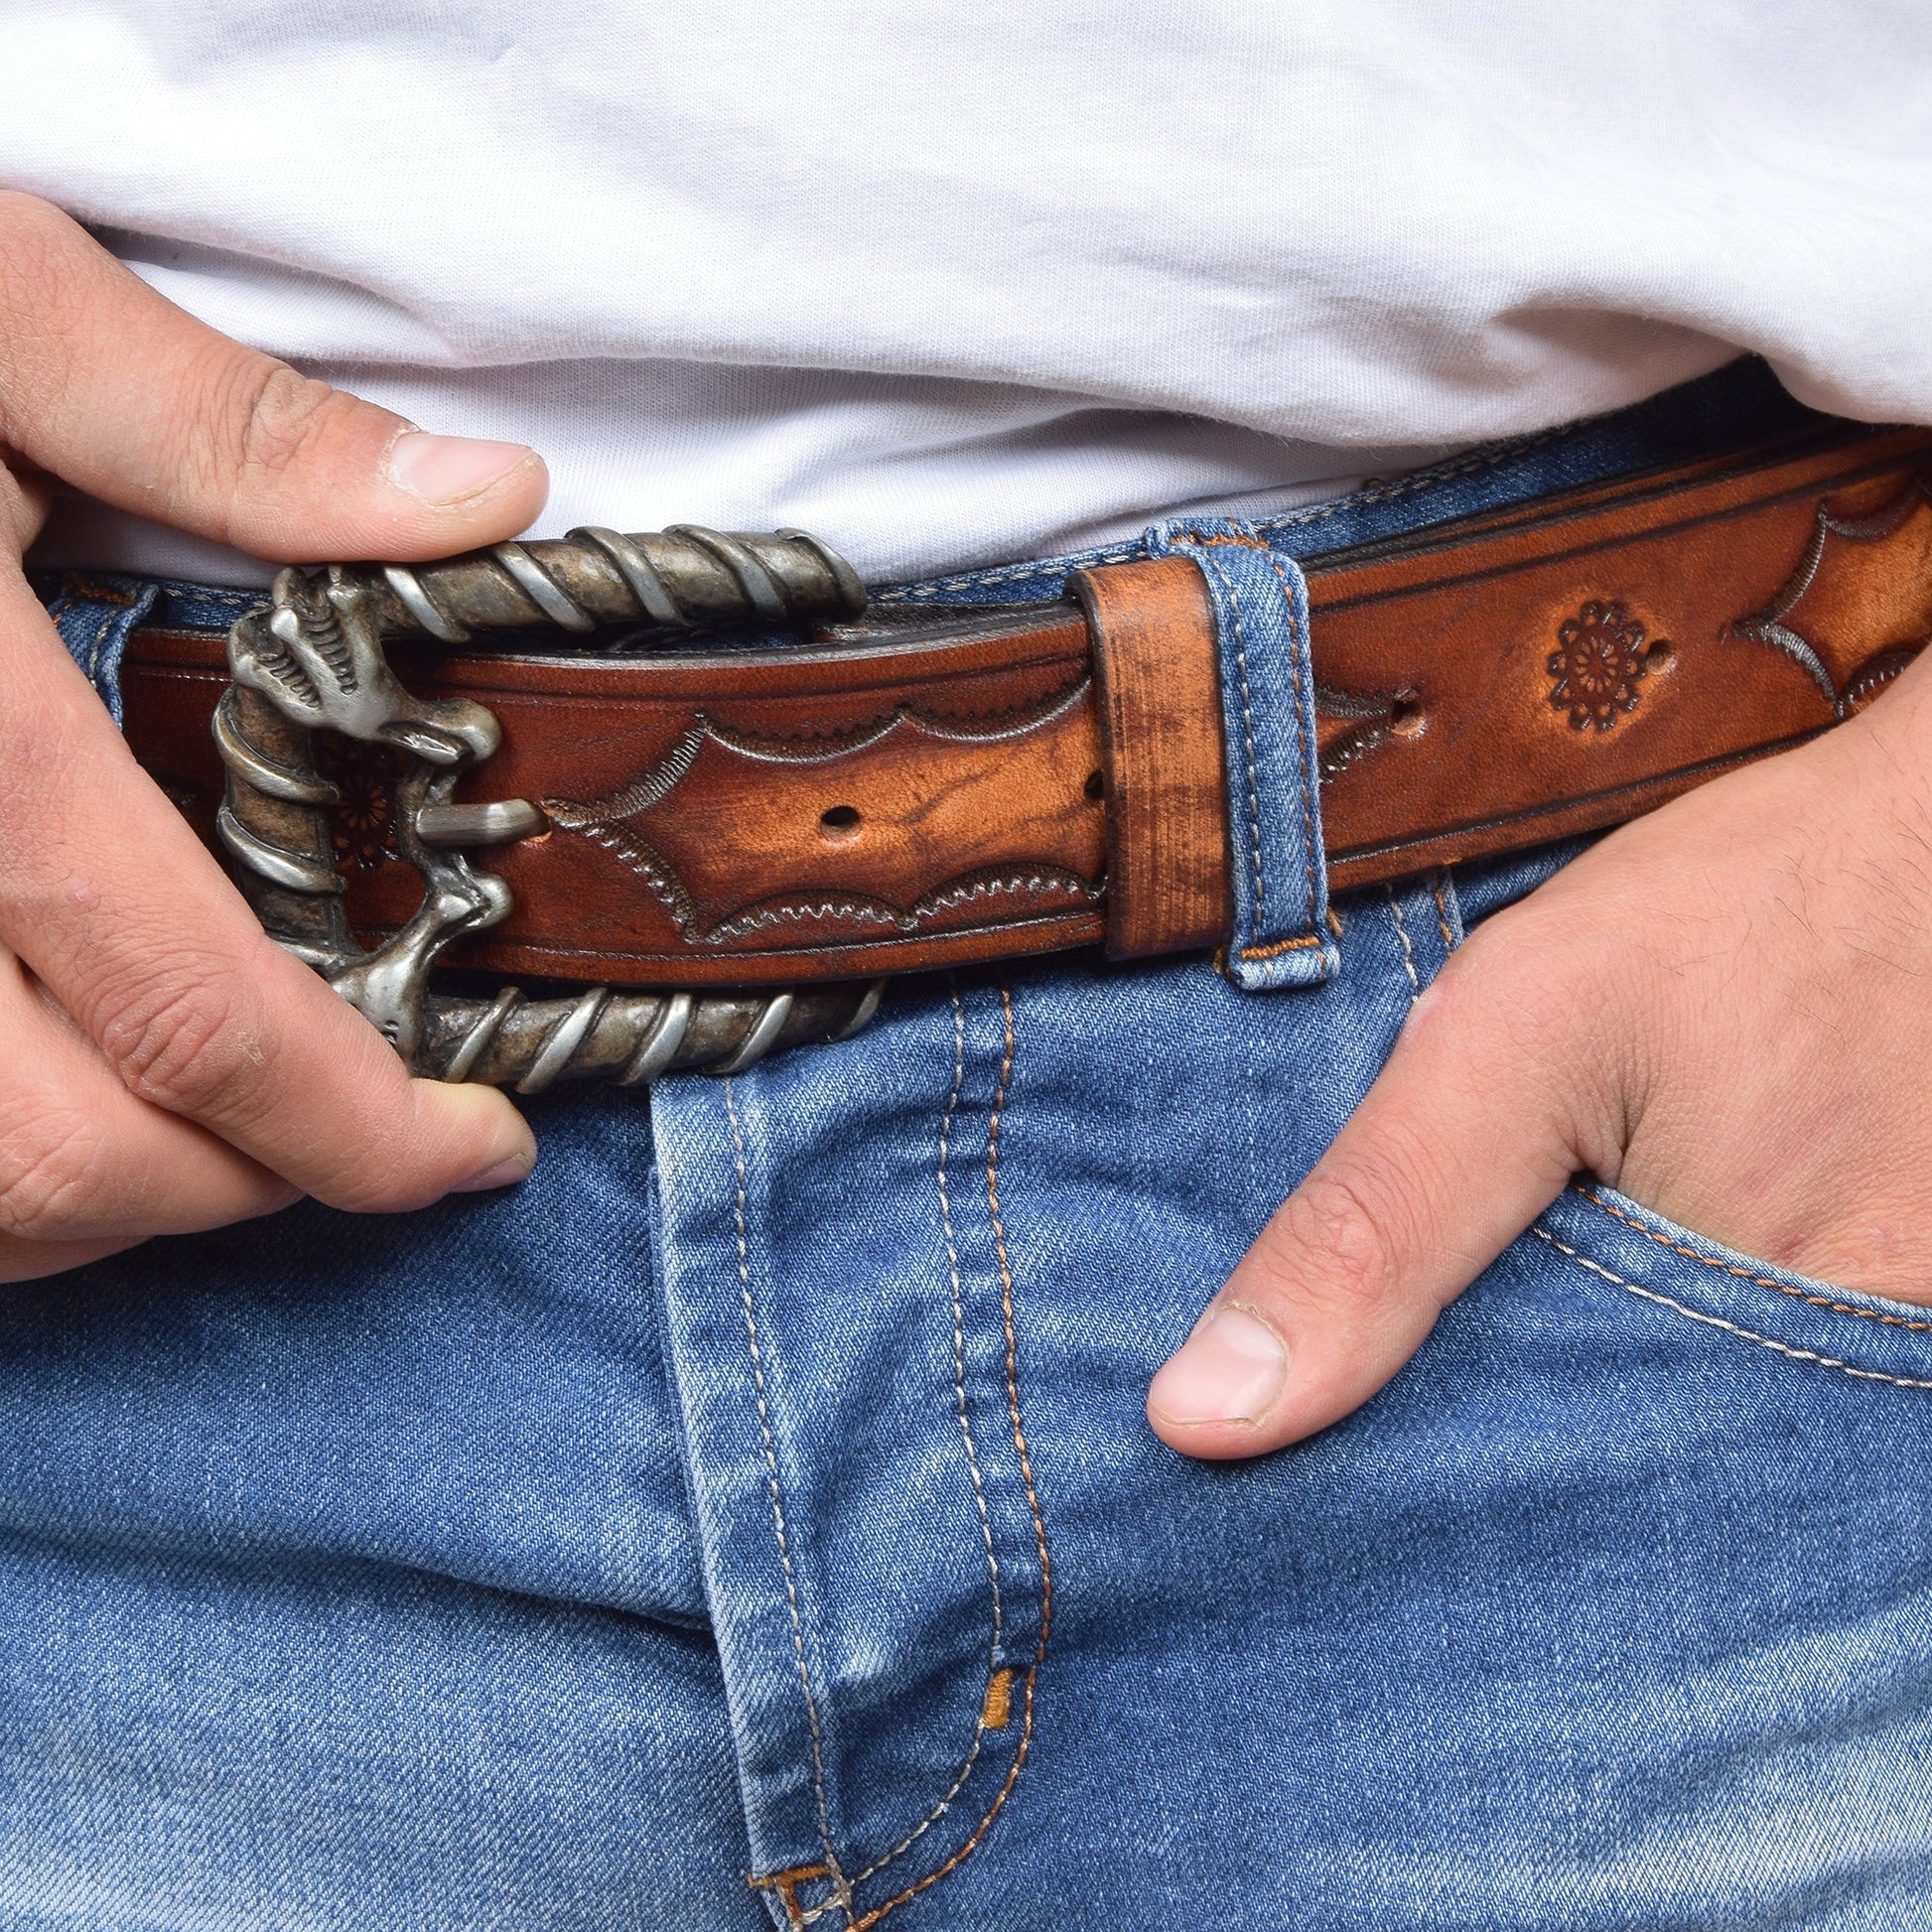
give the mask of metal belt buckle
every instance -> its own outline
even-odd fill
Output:
[[[317,970],[384,1035],[414,1072],[449,1081],[484,1081],[532,1094],[561,1077],[600,1077],[634,1086],[677,1067],[735,1074],[780,1046],[856,1034],[877,1010],[882,982],[746,993],[625,992],[595,985],[572,997],[538,1000],[509,985],[489,999],[430,991],[430,968],[455,939],[500,922],[512,908],[509,887],[472,863],[467,852],[531,836],[548,823],[530,800],[457,805],[451,797],[463,772],[492,756],[502,736],[494,715],[475,701],[416,698],[399,682],[382,648],[385,636],[415,632],[454,646],[483,630],[552,625],[581,634],[611,622],[684,629],[796,624],[861,615],[867,594],[849,564],[804,531],[731,535],[685,524],[651,536],[581,527],[563,539],[513,542],[431,566],[337,565],[280,572],[267,603],[238,620],[227,638],[231,677],[212,727],[228,779],[217,825],[255,910],[273,939]],[[340,794],[316,761],[314,735],[326,729],[393,752],[401,767],[395,795],[399,850],[425,883],[417,912],[373,951],[352,934],[332,845],[331,811]]]

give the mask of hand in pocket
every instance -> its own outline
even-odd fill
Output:
[[[1233,1458],[1291,1444],[1347,1414],[1398,1372],[1450,1302],[1544,1209],[1577,1171],[1588,1171],[1671,1219],[1793,1271],[1932,1306],[1932,662],[1919,663],[1867,711],[1804,748],[1723,778],[1608,837],[1527,898],[1481,925],[1415,1005],[1388,1064],[1341,1135],[1244,1258],[1150,1392],[1150,1420],[1167,1443],[1190,1454]]]

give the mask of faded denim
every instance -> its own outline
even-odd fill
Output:
[[[1932,1575],[1923,1502],[1932,1418],[1932,1316],[1738,1258],[1602,1191],[1569,1193],[1447,1313],[1411,1368],[1362,1411],[1301,1448],[1241,1466],[1184,1461],[1146,1430],[1144,1386],[1263,1221],[1322,1151],[1379,1067],[1413,999],[1472,925],[1549,876],[1561,851],[1335,899],[1334,971],[1284,991],[1242,991],[1204,958],[1113,969],[1081,956],[897,988],[858,1041],[777,1058],[744,1076],[533,1101],[544,1159],[522,1189],[380,1221],[311,1207],[8,1291],[0,1356],[0,1920],[11,1928],[755,1932],[756,1927],[1050,1928],[1891,1928],[1923,1925],[1932,1852]],[[1747,364],[1653,404],[1260,526],[1284,559],[1690,452],[1731,418],[1790,411]],[[137,603],[223,621],[220,594],[102,582],[65,589],[63,634],[103,667]],[[1053,594],[1066,564],[1018,566],[897,593],[909,601]]]

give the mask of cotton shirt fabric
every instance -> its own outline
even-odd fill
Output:
[[[553,468],[545,535],[578,523],[813,528],[880,579],[1074,548],[1183,507],[1266,512],[1457,447],[1618,406],[1755,349],[1806,402],[1853,417],[1932,422],[1932,11],[1919,0],[1669,0],[1560,9],[1539,0],[1122,4],[887,0],[662,8],[593,0],[408,7],[387,0],[0,0],[6,78],[0,180],[71,209],[156,287],[209,323],[439,430],[532,442]],[[122,518],[68,507],[41,555],[249,582],[254,566]]]

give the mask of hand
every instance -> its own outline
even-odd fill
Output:
[[[1524,900],[1481,924],[1415,1004],[1387,1064],[1340,1136],[1232,1273],[1187,1343],[1154,1378],[1148,1406],[1154,1429],[1173,1448],[1201,1457],[1243,1457],[1297,1441],[1351,1412],[1402,1368],[1449,1304],[1552,1201],[1575,1172],[1587,1171],[1669,1218],[1802,1274],[1903,1300],[1932,1303],[1932,1240],[1923,1211],[1932,1118],[1932,657],[1862,714],[1801,749],[1722,778],[1608,837]]]
[[[159,1234],[203,1229],[275,1210],[304,1193],[344,1208],[387,1211],[521,1177],[535,1158],[529,1130],[501,1094],[410,1079],[382,1038],[315,975],[267,940],[243,899],[133,759],[25,582],[18,564],[46,513],[50,476],[121,506],[282,563],[365,556],[420,561],[516,534],[540,509],[547,483],[539,459],[520,447],[434,437],[212,333],[149,290],[56,208],[28,197],[0,194],[0,1280],[57,1272]]]

